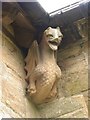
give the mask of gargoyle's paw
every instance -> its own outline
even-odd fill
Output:
[[[32,87],[29,91],[30,95],[35,94],[36,93],[36,89],[32,89]]]
[[[31,95],[36,93],[36,89],[32,88],[34,89],[31,88],[31,89],[27,87],[26,90],[26,94],[29,94],[31,97]]]
[[[50,97],[54,97],[57,96],[57,90],[54,90],[56,91],[52,91],[50,94]]]

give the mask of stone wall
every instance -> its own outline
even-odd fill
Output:
[[[88,30],[89,32],[88,24],[88,20],[86,19],[82,19],[78,21],[75,22],[77,23],[75,23],[78,29],[78,33],[80,34],[82,38],[75,41],[72,40],[70,44],[69,42],[63,49],[59,49],[58,54],[58,64],[62,70],[62,76],[61,81],[63,82],[59,82],[59,85],[61,85],[62,91],[64,96],[71,96],[73,95],[82,93],[83,94],[88,107],[89,108],[88,104],[90,97],[89,93],[90,89],[90,85],[88,83],[88,47],[89,37]]]
[[[86,118],[88,117],[88,113],[86,103],[88,106],[88,95],[90,99],[88,92],[90,90],[90,86],[88,86],[88,38],[84,35],[82,39],[71,42],[70,42],[66,45],[62,47],[60,45],[60,49],[58,50],[58,54],[57,58],[58,64],[60,67],[62,71],[62,76],[58,83],[58,97],[56,98],[52,101],[51,102],[42,104],[43,105],[36,106],[31,102],[33,101],[28,100],[25,94],[26,85],[25,78],[24,63],[24,59],[20,50],[14,43],[10,38],[3,33],[3,35],[0,31],[0,118],[4,117],[13,118],[36,118],[40,117],[45,118]],[[10,33],[12,33],[11,29],[7,28]]]
[[[33,118],[39,117],[38,111],[37,110],[33,103],[26,98],[25,93],[26,84],[25,79],[24,64],[24,60],[22,56],[21,52],[17,46],[11,41],[9,37],[8,37],[3,33],[0,32],[0,118]]]
[[[69,45],[67,45],[69,46],[63,49],[65,50],[59,50],[58,55],[58,63],[62,71],[62,77],[60,83],[59,83],[62,88],[64,96],[70,96],[78,93],[87,91],[90,87],[88,89],[88,42],[86,38],[79,40],[76,42]]]

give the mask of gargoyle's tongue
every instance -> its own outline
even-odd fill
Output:
[[[58,47],[55,45],[49,44],[50,48],[53,50],[57,50]]]
[[[58,43],[53,41],[49,41],[49,45],[52,50],[57,50],[58,48]]]

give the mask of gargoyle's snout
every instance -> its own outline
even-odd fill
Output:
[[[53,40],[58,43],[59,40],[58,37]]]
[[[56,38],[54,39],[49,41],[50,44],[58,46],[61,40],[62,39]]]

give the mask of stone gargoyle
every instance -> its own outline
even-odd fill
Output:
[[[47,102],[56,96],[57,92],[57,81],[60,79],[61,75],[61,71],[59,67],[56,62],[55,53],[56,52],[61,41],[63,36],[61,32],[59,27],[55,28],[48,27],[44,32],[42,38],[42,39],[39,45],[38,45],[36,41],[34,41],[28,52],[27,57],[25,59],[26,64],[25,69],[27,73],[26,78],[26,80],[28,84],[27,91],[26,90],[27,95],[31,97],[31,99],[35,102],[33,103],[40,104],[44,102]]]

